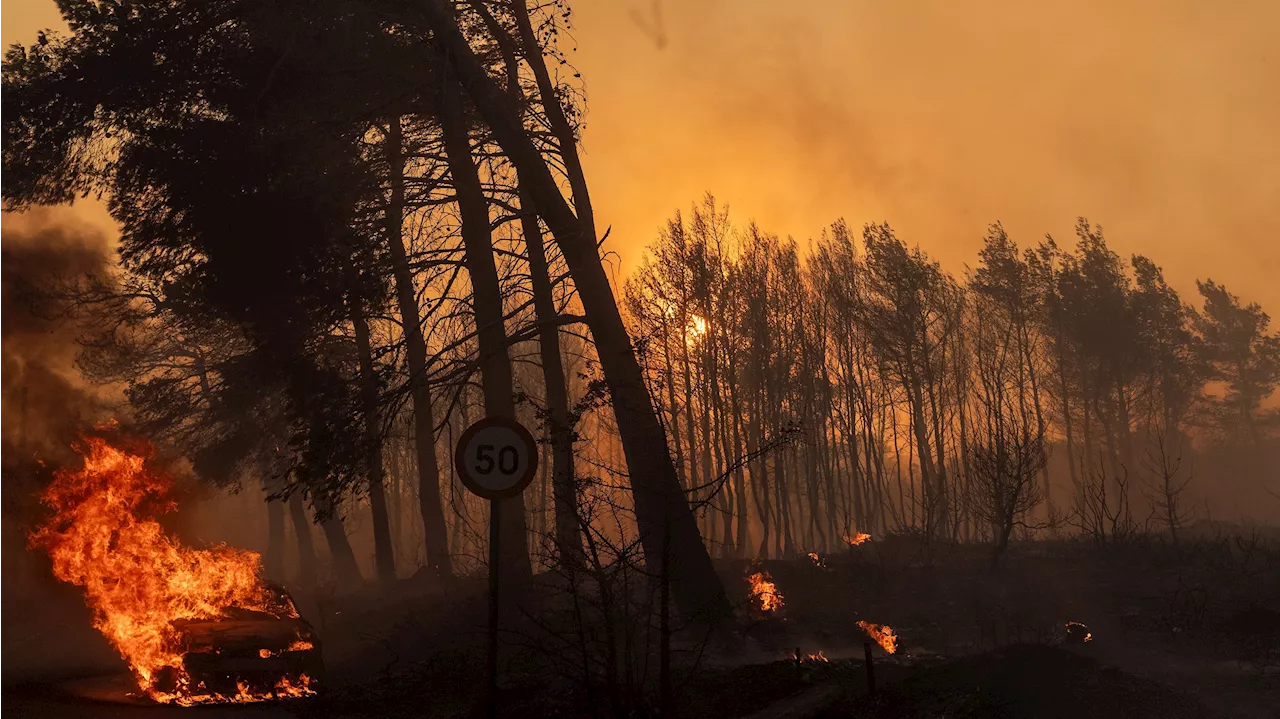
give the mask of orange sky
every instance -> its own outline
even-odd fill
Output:
[[[1066,241],[1080,213],[1103,225],[1117,252],[1150,254],[1183,293],[1194,293],[1194,278],[1210,276],[1280,316],[1280,99],[1279,4],[1271,0],[1076,0],[1048,5],[1014,0],[813,0],[799,4],[749,0],[579,0],[574,6],[577,65],[586,79],[589,107],[585,157],[601,230],[612,224],[611,247],[621,253],[625,272],[669,215],[711,189],[741,221],[753,216],[768,230],[805,239],[841,215],[854,224],[886,220],[958,273],[973,260],[986,224],[1000,219],[1016,240],[1033,243],[1047,231]],[[36,28],[58,22],[53,0],[11,0],[3,5],[3,42],[33,41]],[[76,208],[79,215],[104,223],[101,209]]]

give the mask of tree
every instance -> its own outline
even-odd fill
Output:
[[[405,163],[401,117],[397,115],[389,120],[384,140],[389,190],[385,213],[385,233],[396,289],[396,296],[405,344],[406,366],[412,404],[414,449],[417,462],[419,511],[423,522],[428,564],[435,571],[444,576],[453,574],[446,533],[445,521],[440,499],[440,472],[436,456],[434,436],[435,423],[427,365],[428,353],[423,331],[416,288],[403,235],[405,204]]]
[[[1222,285],[1210,279],[1196,283],[1205,305],[1195,324],[1203,343],[1204,358],[1211,368],[1211,377],[1225,383],[1227,392],[1218,404],[1220,422],[1224,428],[1239,427],[1256,447],[1264,441],[1265,429],[1272,419],[1272,414],[1260,411],[1261,402],[1272,394],[1280,384],[1280,333],[1268,334],[1270,319],[1257,303],[1243,304]]]
[[[557,242],[573,276],[609,388],[631,479],[637,520],[647,560],[653,561],[658,574],[670,572],[675,599],[689,614],[714,619],[728,617],[730,607],[679,485],[662,425],[658,421],[646,384],[599,256],[593,229],[586,214],[576,215],[561,194],[544,157],[529,138],[512,103],[486,72],[461,30],[450,6],[441,0],[430,0],[424,8],[427,21],[457,78],[492,131],[493,136],[520,174],[520,179]],[[670,568],[660,562],[667,537],[673,549]],[[560,105],[555,93],[540,97],[544,106]],[[562,153],[577,153],[573,145],[560,147]]]
[[[1007,548],[1012,531],[1023,523],[1025,515],[1041,501],[1042,491],[1035,483],[1047,460],[1047,451],[1043,429],[1020,404],[1025,392],[1026,375],[1017,371],[1012,365],[1022,362],[1018,324],[1000,312],[1001,299],[987,298],[978,308],[973,320],[976,326],[972,336],[976,381],[970,417],[967,464],[971,485],[967,498],[973,515],[990,525],[993,543],[991,564],[994,568]]]
[[[67,15],[75,36],[32,51],[10,50],[4,69],[6,99],[16,100],[16,119],[5,124],[5,159],[18,181],[4,185],[9,207],[60,201],[78,189],[108,192],[110,209],[123,226],[121,257],[126,270],[153,283],[180,317],[204,317],[237,325],[251,344],[258,375],[270,386],[282,386],[295,432],[292,443],[299,463],[292,476],[302,482],[321,516],[332,514],[343,491],[359,485],[371,466],[360,459],[367,433],[348,431],[362,416],[349,385],[357,375],[351,353],[333,352],[331,329],[344,320],[349,296],[365,302],[383,292],[376,283],[353,286],[342,278],[343,267],[351,266],[360,213],[374,191],[358,160],[355,127],[332,115],[317,119],[327,103],[301,78],[324,67],[329,50],[361,34],[333,31],[322,9],[297,26],[281,25],[277,7],[234,1],[186,9],[177,3],[115,9],[86,4],[67,7]],[[289,56],[290,39],[279,34],[285,26],[314,42],[314,57]],[[285,81],[252,88],[241,79],[254,75]],[[177,64],[139,61],[157,51]],[[329,523],[325,529],[332,542],[345,543],[345,537]],[[336,547],[336,558],[349,554],[349,548]],[[369,87],[357,80],[348,90]],[[335,75],[346,81],[359,72]]]
[[[918,249],[909,250],[888,225],[871,225],[864,229],[864,242],[867,250],[868,290],[863,310],[865,326],[871,334],[876,350],[892,370],[907,398],[911,426],[920,463],[923,510],[925,514],[925,529],[931,536],[940,531],[946,520],[946,496],[947,486],[945,460],[941,447],[942,437],[937,420],[940,373],[945,307],[953,281],[942,273],[939,265]]]
[[[1036,434],[1046,434],[1046,424],[1041,399],[1040,337],[1036,320],[1042,312],[1031,266],[1019,254],[1018,247],[997,222],[990,227],[979,255],[980,263],[971,284],[980,293],[993,300],[983,306],[1000,314],[1008,324],[1010,331],[1008,339],[1016,349],[1016,361],[1011,369],[1017,376],[1017,407],[1024,425],[1030,424],[1030,415],[1034,411]],[[1051,488],[1047,461],[1042,468],[1043,497],[1047,505],[1051,503]]]

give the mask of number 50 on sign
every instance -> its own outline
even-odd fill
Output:
[[[537,445],[530,432],[514,420],[496,416],[483,419],[470,426],[459,438],[455,451],[455,466],[464,485],[475,494],[486,499],[499,499],[514,496],[522,492],[532,480],[536,472],[538,460]]]

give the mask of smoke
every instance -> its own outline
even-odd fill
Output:
[[[574,3],[577,52],[567,53],[585,78],[588,110],[584,142],[597,219],[633,268],[664,219],[710,190],[742,219],[756,218],[766,230],[805,239],[842,215],[853,225],[885,220],[959,276],[964,263],[973,264],[986,225],[999,219],[1021,244],[1037,243],[1047,231],[1071,245],[1074,218],[1082,214],[1103,225],[1115,250],[1154,258],[1186,299],[1195,299],[1195,279],[1211,274],[1245,299],[1280,308],[1280,287],[1271,280],[1280,263],[1280,202],[1280,135],[1280,64],[1270,30],[1280,24],[1280,4],[1259,0],[1210,5],[1182,0],[1094,0],[1066,3],[829,0],[791,4],[753,0],[658,0],[631,0],[621,3]],[[654,42],[658,18],[665,46]]]
[[[22,215],[5,215],[2,244],[2,283],[3,429],[4,463],[7,470],[32,460],[64,457],[71,439],[85,426],[106,417],[110,398],[109,390],[84,384],[75,365],[80,323],[70,315],[68,302],[59,296],[89,275],[106,271],[113,258],[108,238],[98,231],[64,222],[54,222],[48,214],[39,211]]]

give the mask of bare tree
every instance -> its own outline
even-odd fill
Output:
[[[1169,532],[1172,542],[1177,546],[1179,529],[1194,517],[1194,511],[1186,506],[1183,495],[1194,476],[1193,470],[1189,467],[1183,472],[1183,446],[1177,434],[1166,431],[1163,426],[1156,426],[1148,433],[1150,440],[1142,462],[1148,473],[1146,491],[1154,511]]]

